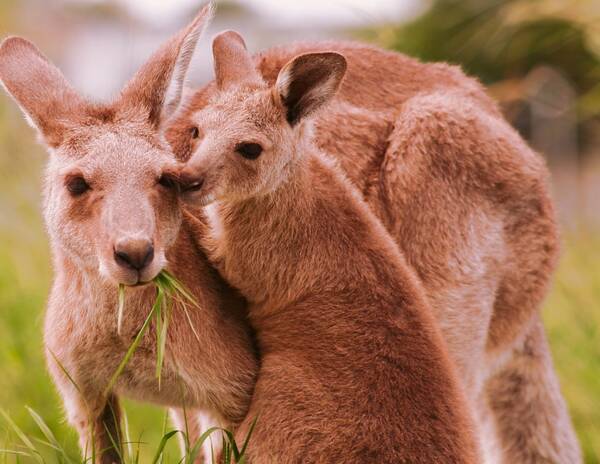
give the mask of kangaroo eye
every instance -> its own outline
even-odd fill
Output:
[[[190,130],[190,134],[192,139],[197,139],[199,136],[199,131],[198,127],[192,127]]]
[[[78,176],[73,176],[68,178],[66,182],[66,187],[70,194],[75,197],[79,196],[83,194],[90,189],[89,185],[82,176],[76,175]]]
[[[259,157],[263,150],[262,146],[257,143],[241,143],[236,146],[236,151],[245,158],[253,160]]]

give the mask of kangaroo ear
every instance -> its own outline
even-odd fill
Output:
[[[276,83],[275,88],[286,111],[286,118],[292,127],[303,118],[313,113],[330,100],[336,93],[346,72],[347,62],[343,55],[333,52],[323,52],[321,53],[310,53],[297,56],[285,65],[279,73]]]
[[[215,76],[218,89],[224,89],[230,86],[246,82],[250,82],[263,83],[262,79],[247,49],[243,38],[236,32],[231,30],[222,32],[213,39],[213,52]]]
[[[9,37],[3,41],[0,47],[0,80],[7,92],[13,97],[24,113],[29,123],[34,127],[38,129],[44,140],[49,146],[56,148],[62,143],[65,132],[83,110],[86,104],[83,98],[72,88],[63,75],[31,42],[19,37]]]
[[[213,4],[209,3],[203,7],[191,23],[178,34],[162,46],[139,70],[122,91],[118,106],[127,112],[132,109],[136,111],[156,129],[173,114],[180,104],[185,77],[199,38],[213,15]]]

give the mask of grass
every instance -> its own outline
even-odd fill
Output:
[[[187,304],[197,305],[195,299],[183,285],[172,275],[167,270],[162,270],[156,277],[153,282],[156,288],[156,298],[149,313],[121,362],[110,379],[105,391],[105,397],[112,390],[116,382],[138,347],[152,320],[156,328],[157,351],[156,374],[157,381],[160,389],[162,368],[164,359],[168,327],[171,313],[175,304],[179,303],[179,308],[186,313],[189,324],[198,341],[200,340],[188,314]],[[126,287],[122,283],[118,288],[117,330],[120,334],[125,304],[125,297]]]
[[[5,461],[9,456],[18,461],[30,460],[39,464],[44,464],[48,462],[64,464],[94,464],[97,458],[94,454],[86,460],[69,454],[68,450],[59,441],[41,416],[31,408],[25,407],[41,433],[41,437],[29,437],[13,420],[4,410],[0,409],[0,414],[11,431],[16,437],[16,441],[11,441],[11,448],[0,448],[0,457],[4,455]],[[186,431],[174,430],[167,430],[167,417],[166,413],[163,422],[162,436],[153,455],[152,464],[162,464],[168,462],[167,453],[167,444],[178,434],[182,434],[184,438],[185,448],[184,456],[174,461],[183,464],[193,464],[201,451],[204,443],[211,438],[212,433],[219,431],[223,432],[222,455],[220,463],[225,464],[245,464],[245,452],[257,420],[252,423],[241,448],[239,448],[233,435],[230,431],[217,427],[212,427],[205,431],[201,435],[195,442],[191,443]],[[125,427],[125,438],[122,442],[124,446],[123,454],[119,453],[122,462],[126,464],[138,464],[145,461],[141,460],[140,446],[144,443],[140,440],[133,443],[128,435],[128,428]],[[45,455],[44,450],[54,455],[49,462]],[[117,442],[113,440],[113,446]]]

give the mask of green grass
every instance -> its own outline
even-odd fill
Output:
[[[76,454],[72,455],[63,443],[61,443],[43,418],[32,408],[26,407],[27,411],[37,426],[41,436],[28,436],[4,410],[0,409],[0,416],[8,427],[8,433],[15,435],[12,440],[9,434],[4,440],[9,444],[4,448],[0,448],[0,457],[4,457],[5,462],[11,457],[18,462],[30,461],[39,464],[53,463],[68,464],[96,464],[98,455],[94,454],[85,460]],[[252,423],[241,447],[237,443],[231,431],[217,427],[212,427],[203,432],[195,442],[191,442],[187,434],[187,422],[185,431],[167,430],[167,414],[165,413],[162,430],[162,436],[156,446],[151,463],[156,464],[175,462],[183,464],[193,464],[202,451],[203,444],[219,431],[223,432],[222,443],[222,454],[218,464],[244,464],[246,450],[256,423],[256,418]],[[117,448],[117,443],[121,442],[123,450],[119,451],[120,462],[127,464],[138,464],[147,462],[141,453],[141,446],[147,444],[140,440],[130,440],[127,417],[125,413],[124,418],[124,437],[111,437],[112,444]],[[168,445],[177,434],[183,435],[185,446],[185,452],[183,457],[170,458],[168,451]],[[214,457],[213,464],[217,464]]]
[[[171,313],[175,307],[179,310],[184,311],[191,328],[199,343],[200,340],[189,316],[187,305],[197,306],[195,299],[178,279],[163,269],[155,278],[153,282],[156,289],[156,298],[143,324],[108,383],[104,393],[106,397],[112,390],[116,382],[138,347],[152,320],[156,329],[157,352],[156,371],[156,378],[160,389],[162,370],[166,345],[168,327]],[[120,334],[125,304],[126,286],[121,283],[118,287],[117,330]]]
[[[42,346],[43,311],[51,277],[50,260],[46,238],[41,221],[40,180],[45,154],[41,148],[33,144],[33,132],[25,127],[18,111],[5,99],[0,101],[0,367],[0,406],[27,436],[48,440],[26,407],[30,407],[42,418],[68,456],[78,456],[77,438],[73,430],[64,422],[61,402],[46,371]],[[592,235],[580,234],[566,237],[562,260],[551,295],[545,305],[544,316],[550,339],[556,366],[588,463],[600,463],[600,239]],[[163,436],[164,412],[161,408],[125,401],[132,441],[140,441],[140,463],[152,462]],[[19,441],[13,429],[0,417],[0,449]],[[166,443],[163,463],[179,462],[179,451],[172,439]],[[51,448],[40,446],[47,462],[56,462],[55,452]],[[16,457],[0,456],[0,464],[17,462]],[[22,457],[19,462],[36,462]]]

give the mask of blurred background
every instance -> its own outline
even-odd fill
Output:
[[[211,78],[210,36],[223,29],[236,29],[244,35],[251,51],[299,39],[348,38],[371,42],[430,61],[446,61],[460,65],[487,85],[504,110],[506,116],[533,147],[545,156],[552,171],[553,193],[558,206],[563,232],[563,256],[553,289],[543,311],[558,372],[588,463],[600,463],[600,229],[600,0],[302,0],[241,0],[217,2],[217,17],[199,45],[189,84],[197,87]],[[6,411],[26,433],[41,436],[24,406],[29,405],[40,413],[72,455],[77,455],[76,436],[62,420],[61,403],[46,373],[41,344],[42,315],[51,275],[49,251],[40,212],[40,188],[46,154],[12,101],[4,93],[0,97],[0,408]],[[116,94],[127,79],[163,40],[187,22],[203,2],[198,0],[0,0],[0,38],[16,33],[34,41],[63,71],[76,88],[98,100]],[[127,403],[133,438],[150,444],[142,446],[144,456],[152,456],[161,434],[163,413],[156,408]],[[14,433],[0,417],[0,450],[15,442]]]

